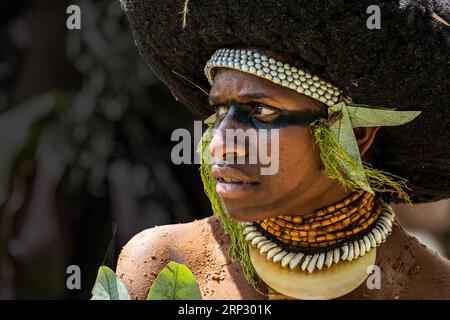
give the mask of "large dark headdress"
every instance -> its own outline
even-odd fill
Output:
[[[413,190],[410,195],[413,202],[424,202],[450,197],[450,118],[446,116],[450,110],[450,6],[449,0],[357,1],[336,0],[332,1],[287,0],[245,1],[207,0],[121,0],[122,6],[127,14],[138,46],[143,57],[176,97],[200,117],[205,118],[213,112],[208,107],[206,95],[188,82],[184,78],[205,88],[210,88],[203,71],[205,64],[218,48],[249,47],[279,52],[286,55],[286,62],[303,68],[338,87],[355,102],[372,106],[423,111],[418,118],[403,126],[381,128],[373,147],[373,166],[408,179]],[[367,29],[367,8],[372,4],[380,7],[381,29]],[[184,10],[185,15],[179,13]]]

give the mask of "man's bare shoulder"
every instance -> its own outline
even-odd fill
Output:
[[[118,260],[116,272],[123,280],[129,291],[132,298],[137,299],[145,299],[149,289],[154,280],[161,270],[166,266],[169,261],[188,264],[191,269],[196,267],[195,263],[201,255],[202,250],[208,245],[216,246],[223,241],[221,233],[220,222],[214,215],[206,218],[186,223],[158,226],[144,230],[133,237],[123,248]]]

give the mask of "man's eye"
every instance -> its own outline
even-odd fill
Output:
[[[265,106],[258,106],[253,114],[253,116],[262,121],[269,121],[276,117],[276,116],[278,113],[278,111],[274,108],[269,107]]]

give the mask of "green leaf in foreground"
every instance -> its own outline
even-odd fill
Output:
[[[96,281],[92,290],[92,296],[91,300],[131,300],[127,289],[120,278],[109,268],[105,266],[101,266],[98,271]]]
[[[154,281],[148,294],[147,300],[201,300],[202,298],[198,284],[194,276],[188,267],[182,264],[179,264],[171,261],[167,265],[159,274]]]

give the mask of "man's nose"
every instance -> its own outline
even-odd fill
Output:
[[[221,160],[244,158],[247,156],[247,149],[245,144],[239,143],[235,133],[237,129],[244,130],[246,129],[231,116],[227,115],[221,122],[219,126],[215,129],[214,134],[209,147],[210,147],[211,155],[214,158]],[[227,139],[227,130],[229,137],[233,137]]]

